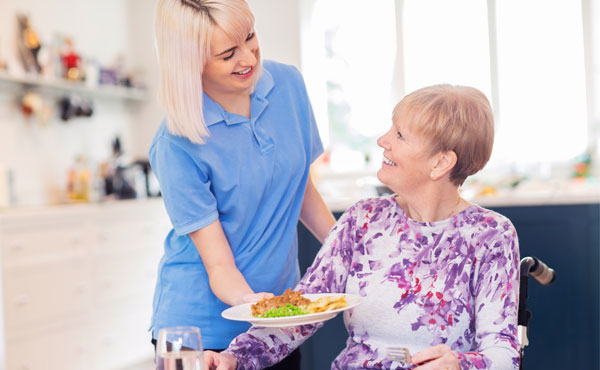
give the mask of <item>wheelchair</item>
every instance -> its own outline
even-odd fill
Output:
[[[523,370],[524,349],[529,344],[528,335],[528,330],[529,322],[532,316],[531,311],[527,308],[528,288],[528,284],[529,276],[533,277],[537,282],[543,285],[550,285],[555,281],[556,277],[555,271],[537,258],[532,256],[522,258],[520,262],[520,280],[519,295],[518,318],[518,335],[520,346],[520,370]]]

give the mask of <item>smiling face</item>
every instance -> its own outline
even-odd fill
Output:
[[[411,126],[403,113],[394,116],[392,126],[386,133],[377,140],[378,145],[384,149],[382,166],[377,175],[378,179],[396,193],[400,193],[413,192],[429,181],[432,164],[432,159],[427,140],[417,132],[411,129]]]
[[[212,37],[211,44],[211,56],[207,58],[202,77],[203,89],[210,96],[217,101],[224,97],[229,97],[239,95],[249,95],[252,91],[259,66],[259,46],[257,38],[253,29],[249,30],[245,39],[240,41],[233,40],[219,27],[215,27]]]

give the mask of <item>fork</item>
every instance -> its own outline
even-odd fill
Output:
[[[402,363],[403,365],[410,366],[412,365],[411,360],[411,356],[409,351],[408,348],[402,347],[388,347],[387,350],[388,357],[392,360],[395,361]]]

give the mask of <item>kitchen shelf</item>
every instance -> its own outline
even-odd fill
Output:
[[[50,79],[35,75],[14,76],[4,71],[0,71],[0,86],[6,86],[14,88],[33,88],[46,90],[61,93],[76,93],[94,97],[101,97],[112,98],[135,101],[143,101],[147,99],[147,93],[144,89],[107,85],[99,85],[95,87],[88,86],[84,83],[58,79]]]

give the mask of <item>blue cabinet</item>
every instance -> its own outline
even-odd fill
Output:
[[[542,286],[529,278],[529,298],[526,304],[532,313],[532,318],[529,324],[529,335],[530,345],[525,349],[524,368],[528,370],[581,369],[600,369],[599,324],[599,310],[600,288],[599,280],[600,244],[600,204],[584,204],[580,205],[561,205],[526,207],[503,207],[493,209],[511,219],[516,228],[519,237],[521,256],[537,256],[556,270],[557,276],[555,283],[549,286]]]
[[[600,204],[489,207],[511,219],[519,236],[521,256],[537,256],[558,272],[556,282],[549,286],[541,286],[534,279],[529,279],[529,298],[526,304],[532,313],[529,336],[530,344],[525,350],[524,370],[600,369],[599,317],[600,287]],[[345,345],[347,336],[342,317],[340,314],[329,322],[302,346],[303,370],[328,370],[332,361]],[[321,244],[300,224],[298,229],[300,266],[303,273],[310,266]],[[334,215],[339,218],[341,212]]]

